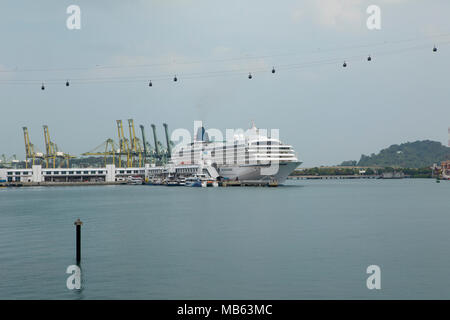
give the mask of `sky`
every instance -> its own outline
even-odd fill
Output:
[[[253,120],[259,128],[279,129],[281,141],[293,146],[305,167],[338,164],[345,160],[359,160],[361,154],[376,153],[392,144],[429,139],[447,144],[450,118],[448,78],[450,67],[450,2],[446,0],[314,0],[292,1],[243,0],[89,1],[5,1],[0,2],[0,154],[25,156],[22,127],[27,125],[32,143],[40,150],[44,150],[43,124],[48,125],[52,140],[65,152],[77,155],[93,149],[108,138],[117,139],[116,120],[133,118],[136,125],[145,125],[147,138],[151,137],[150,124],[157,124],[160,141],[164,139],[162,123],[168,122],[170,130],[185,128],[192,131],[194,120],[202,120],[206,128],[249,128]],[[68,5],[77,4],[81,10],[81,29],[69,30],[66,25]],[[378,5],[381,11],[381,30],[368,30],[366,21],[370,15],[365,11],[369,5]],[[369,53],[373,58],[371,62],[365,60]],[[431,52],[435,44],[439,52]],[[171,80],[177,74],[178,82]]]

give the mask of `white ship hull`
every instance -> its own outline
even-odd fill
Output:
[[[256,165],[245,165],[223,166],[218,166],[218,171],[219,175],[226,179],[235,180],[246,180],[265,181],[276,180],[280,184],[284,183],[289,175],[302,163],[300,162],[282,162],[278,164],[278,169],[276,166],[272,166],[272,168],[268,168],[268,166]]]

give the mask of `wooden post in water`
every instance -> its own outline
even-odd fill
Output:
[[[79,264],[81,260],[81,226],[83,223],[79,218],[75,221],[74,225],[76,226],[76,260],[77,264]]]

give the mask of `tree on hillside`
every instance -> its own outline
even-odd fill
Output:
[[[369,156],[362,154],[357,166],[377,166],[392,167],[415,168],[420,168],[427,167],[445,160],[450,159],[450,148],[443,145],[439,142],[427,140],[421,141],[409,142],[398,145],[394,145],[382,150],[377,154],[372,154]]]

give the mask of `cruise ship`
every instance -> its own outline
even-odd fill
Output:
[[[171,162],[174,166],[200,164],[214,167],[220,176],[226,179],[234,180],[273,181],[280,184],[284,183],[288,176],[301,164],[292,146],[284,144],[278,139],[272,138],[260,133],[260,130],[254,125],[243,134],[238,134],[233,137],[233,141],[210,141],[207,133],[203,127],[199,128],[197,135],[193,142],[183,145],[178,145],[173,149],[171,157]]]

